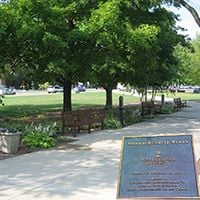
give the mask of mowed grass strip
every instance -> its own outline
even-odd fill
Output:
[[[175,98],[179,97],[184,100],[199,101],[200,101],[200,94],[196,93],[187,93],[177,92],[173,93],[169,92],[167,93],[163,93],[166,97]],[[160,93],[159,95],[161,95]]]
[[[5,104],[5,106],[0,106],[0,117],[23,117],[28,116],[45,113],[46,112],[50,112],[61,111],[63,107],[63,94],[46,94],[48,95],[44,95],[22,96],[6,96],[3,100]],[[99,106],[104,106],[106,101],[106,96],[105,92],[85,92],[81,93],[77,93],[79,94],[73,93],[72,96],[72,103],[73,109],[82,108],[94,107]],[[139,102],[139,98],[129,95],[125,95],[113,93],[113,105],[118,105],[119,100],[119,96],[124,96],[124,104],[128,104],[136,102]]]

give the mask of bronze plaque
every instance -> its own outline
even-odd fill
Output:
[[[121,156],[120,171],[117,198],[132,198],[147,197],[164,198],[168,197],[172,198],[185,197],[198,197],[197,174],[196,176],[195,162],[193,150],[192,135],[178,135],[174,136],[164,136],[142,137],[123,137],[123,144]]]

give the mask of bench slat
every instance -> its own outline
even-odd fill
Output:
[[[174,98],[174,100],[175,108],[179,108],[180,109],[184,107],[187,107],[187,101],[185,100],[181,100],[181,98]]]
[[[103,124],[105,117],[105,112],[103,109],[99,110],[92,109],[90,110],[82,110],[70,111],[62,112],[61,117],[62,115],[62,133],[64,134],[66,128],[72,128],[74,133],[73,136],[76,137],[76,132],[80,132],[80,130],[82,130],[87,129],[89,133],[91,132],[91,128],[94,126],[96,127],[97,123],[99,125],[102,130],[104,128]]]

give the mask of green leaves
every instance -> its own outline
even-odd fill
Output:
[[[23,137],[22,142],[24,144],[29,147],[34,148],[34,147],[45,148],[50,148],[55,146],[56,144],[56,140],[48,135],[49,134],[37,132],[31,132],[29,133],[25,136]]]
[[[104,3],[100,3],[99,6],[100,7],[92,12],[91,17],[89,23],[89,29],[93,30],[98,30],[102,29],[106,31],[108,27],[109,30],[109,27],[115,25],[116,22],[119,17],[120,10],[119,9],[119,5],[120,1],[118,0],[109,0]]]
[[[139,27],[133,28],[130,23],[126,23],[127,31],[127,37],[128,41],[127,42],[128,51],[133,51],[139,46],[143,48],[151,48],[153,43],[153,42],[157,40],[158,34],[160,32],[160,28],[153,25],[143,24],[142,23]]]
[[[196,85],[199,85],[200,83],[200,69],[199,65],[200,61],[200,37],[199,35],[196,39],[191,42],[191,47],[184,46],[178,45],[176,48],[175,54],[178,59],[179,69],[179,79],[180,83]]]
[[[168,12],[165,8],[161,8],[162,0],[138,0],[134,1],[130,0],[54,0],[13,0],[9,6],[0,7],[4,11],[4,15],[0,12],[2,19],[0,29],[0,52],[5,52],[1,57],[2,63],[21,68],[26,70],[25,75],[31,75],[31,81],[38,82],[48,81],[53,82],[59,82],[63,84],[68,82],[73,83],[81,80],[95,82],[104,87],[114,88],[117,82],[123,82],[138,86],[145,86],[160,85],[172,78],[172,71],[170,66],[175,64],[175,60],[172,53],[174,46],[178,43],[179,39],[174,27],[175,21],[172,14]],[[6,40],[1,39],[6,35]],[[9,46],[8,50],[4,47]]]

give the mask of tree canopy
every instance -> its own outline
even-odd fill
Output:
[[[53,1],[36,0],[38,1],[30,0],[23,0],[19,1],[13,1],[7,6],[16,11],[18,20],[21,22],[21,27],[19,33],[25,44],[23,47],[23,57],[24,65],[28,65],[33,82],[40,81],[60,82],[64,87],[64,110],[71,110],[71,86],[73,82],[85,80],[85,77],[89,70],[89,59],[88,59],[90,48],[92,41],[87,34],[80,29],[80,25],[83,20],[85,20],[90,13],[91,5],[87,0],[83,1]],[[92,4],[92,8],[96,7]]]
[[[192,41],[190,46],[186,46],[178,45],[176,48],[175,54],[178,59],[179,70],[179,74],[177,82],[181,84],[200,85],[200,36],[199,36],[194,40]]]
[[[112,89],[116,86],[117,82],[121,82],[144,88],[148,86],[159,87],[172,79],[177,70],[176,65],[176,60],[173,53],[175,45],[184,39],[177,33],[175,25],[175,15],[162,7],[162,3],[178,3],[174,1],[152,0],[147,1],[143,0],[132,1],[128,0],[69,0],[65,1],[61,0],[11,0],[9,4],[0,6],[2,18],[0,32],[0,47],[1,53],[0,58],[3,68],[7,65],[11,66],[13,71],[17,71],[17,66],[21,70],[25,70],[30,82],[34,83],[48,81],[53,83],[58,82],[64,86],[63,110],[71,110],[71,90],[72,84],[78,81],[94,81],[106,89],[107,93],[107,100],[106,105],[112,106]]]

